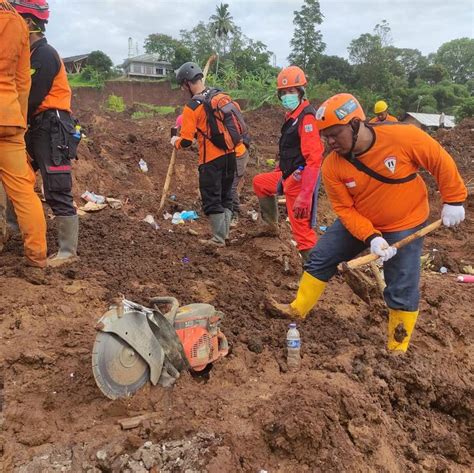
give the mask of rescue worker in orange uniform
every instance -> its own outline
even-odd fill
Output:
[[[229,234],[232,215],[232,184],[236,167],[236,159],[235,150],[227,152],[213,144],[209,136],[209,127],[205,109],[202,101],[193,97],[202,96],[208,91],[203,82],[203,72],[197,64],[188,61],[177,70],[177,80],[181,87],[189,93],[192,98],[186,105],[183,110],[180,136],[173,136],[170,143],[177,149],[189,148],[197,135],[199,154],[199,185],[204,213],[209,218],[212,236],[209,240],[198,240],[203,244],[215,246],[224,246]]]
[[[278,220],[277,197],[279,184],[286,198],[286,205],[294,240],[304,261],[307,259],[317,240],[317,235],[311,224],[312,206],[321,166],[323,149],[315,116],[316,111],[305,97],[305,88],[307,81],[304,73],[298,66],[290,66],[279,73],[277,80],[278,95],[287,113],[281,131],[281,137],[279,143],[279,165],[274,171],[257,175],[253,181],[254,192],[259,199],[261,215],[263,222],[262,233],[278,234]]]
[[[41,203],[34,191],[35,175],[28,161],[25,147],[24,136],[27,124],[28,95],[31,83],[30,74],[28,31],[24,22],[7,0],[0,0],[0,162],[0,179],[18,217],[18,222],[24,241],[24,250],[28,265],[39,267],[46,267],[46,224]]]
[[[372,123],[376,123],[385,121],[396,122],[398,121],[396,117],[393,116],[388,113],[388,105],[385,101],[381,100],[375,103],[374,108],[374,113],[377,115],[368,122]]]
[[[11,0],[12,4],[27,24],[30,36],[31,72],[32,84],[28,102],[28,121],[29,127],[25,137],[28,152],[33,162],[33,167],[40,170],[42,176],[45,199],[55,216],[58,241],[58,252],[48,258],[48,266],[58,266],[77,259],[79,220],[73,203],[72,188],[72,165],[71,160],[76,158],[76,153],[80,138],[80,132],[76,127],[76,123],[71,115],[71,103],[72,93],[68,83],[65,67],[56,50],[49,45],[44,34],[49,15],[49,8],[46,0]]]
[[[452,158],[435,140],[415,126],[391,122],[376,124],[364,124],[365,115],[358,101],[350,94],[344,93],[333,96],[321,105],[316,116],[321,133],[332,150],[324,161],[322,172],[325,189],[338,218],[319,240],[306,265],[296,297],[290,305],[274,303],[273,308],[286,317],[304,319],[320,298],[330,278],[335,274],[339,263],[350,260],[367,248],[382,259],[386,285],[384,298],[389,310],[388,331],[388,349],[397,352],[406,352],[418,316],[420,265],[422,237],[396,251],[392,244],[424,227],[429,215],[428,189],[418,172],[421,167],[427,169],[436,179],[444,205],[441,214],[443,224],[448,227],[458,225],[466,218],[463,203],[467,196],[467,190]]]

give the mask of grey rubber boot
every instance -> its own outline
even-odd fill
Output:
[[[225,209],[225,214],[224,212],[225,218],[225,240],[229,240],[230,236],[230,231],[233,214],[233,212],[229,209]]]
[[[226,224],[225,213],[219,213],[217,214],[212,214],[208,216],[213,236],[207,240],[201,239],[198,241],[202,244],[221,247],[225,246],[226,230]]]
[[[56,267],[68,263],[76,261],[77,259],[78,234],[79,228],[79,218],[76,214],[75,216],[59,216],[55,218],[57,224],[58,244],[59,248],[58,253],[48,258],[48,266]]]
[[[277,197],[274,196],[259,198],[260,213],[260,217],[257,223],[257,228],[249,233],[249,235],[254,237],[265,236],[279,236],[278,219],[278,210]]]

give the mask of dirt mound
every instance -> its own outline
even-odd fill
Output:
[[[463,120],[460,124],[452,129],[440,129],[436,132],[435,137],[455,159],[460,170],[464,175],[468,173],[472,178],[474,159],[474,118],[468,118]]]
[[[168,132],[174,117],[135,120],[119,115],[83,111],[81,117],[87,138],[81,145],[79,162],[75,163],[75,195],[78,205],[85,189],[123,200],[123,209],[108,209],[81,217],[80,261],[66,268],[35,272],[18,265],[22,242],[15,236],[0,256],[0,356],[3,380],[3,429],[0,433],[1,471],[35,472],[40,471],[151,471],[268,472],[472,471],[468,426],[472,417],[472,362],[470,358],[472,287],[455,283],[452,271],[472,262],[472,219],[458,232],[443,228],[425,244],[440,253],[438,264],[449,261],[449,274],[428,271],[423,274],[421,314],[410,351],[405,357],[390,357],[385,350],[386,313],[359,300],[339,276],[332,281],[316,311],[300,325],[303,342],[303,364],[299,373],[288,372],[285,359],[286,321],[269,318],[264,308],[265,296],[270,293],[280,300],[290,301],[302,265],[285,222],[280,239],[264,238],[248,239],[245,232],[255,224],[248,212],[258,205],[251,189],[251,176],[267,167],[265,162],[276,151],[282,115],[281,109],[269,108],[247,114],[261,164],[253,158],[243,192],[244,213],[239,227],[232,231],[233,245],[222,249],[203,249],[196,240],[207,233],[206,219],[175,226],[157,211],[170,154]],[[145,305],[151,296],[172,295],[183,303],[210,302],[225,314],[223,328],[232,346],[231,354],[212,368],[206,377],[183,376],[172,390],[146,387],[129,400],[109,401],[99,391],[92,376],[91,359],[95,320],[121,295]],[[191,151],[178,153],[177,166],[165,211],[200,209],[197,187],[196,156]],[[147,416],[136,429],[123,431],[116,421],[138,415]],[[320,204],[320,225],[326,225],[334,218],[324,195]],[[157,230],[142,220],[151,213],[160,226]],[[141,158],[148,162],[149,172],[144,175],[137,164]],[[51,252],[55,249],[54,230],[49,235]]]

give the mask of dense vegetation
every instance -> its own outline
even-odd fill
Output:
[[[324,19],[318,0],[304,0],[301,9],[294,12],[294,33],[290,41],[291,51],[287,62],[303,67],[310,81],[307,90],[308,97],[318,102],[337,92],[349,91],[358,97],[370,116],[374,102],[381,99],[389,102],[391,114],[400,115],[406,111],[454,114],[458,117],[472,116],[474,109],[474,38],[460,38],[442,44],[437,51],[425,56],[416,48],[395,48],[389,23],[383,19],[373,30],[353,39],[348,46],[348,59],[324,54],[326,46],[319,28]],[[248,38],[234,21],[230,13],[228,4],[221,3],[207,22],[201,20],[192,30],[181,30],[178,38],[159,33],[149,34],[144,45],[146,53],[155,53],[172,63],[174,70],[185,61],[192,60],[204,65],[211,54],[218,54],[218,59],[214,64],[208,79],[208,83],[217,85],[229,91],[237,98],[246,99],[250,107],[257,107],[266,102],[274,103],[278,101],[275,91],[276,77],[279,69],[274,66],[274,54],[261,42]],[[90,64],[84,74],[97,81],[111,75],[111,67],[105,72]]]

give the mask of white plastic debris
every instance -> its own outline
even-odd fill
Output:
[[[252,209],[252,210],[247,211],[247,214],[251,217],[253,221],[257,221],[258,219],[258,212]]]
[[[160,228],[158,223],[155,221],[154,217],[150,214],[148,214],[143,221],[149,224],[156,230],[157,230]]]
[[[142,159],[140,159],[139,164],[138,162],[141,171],[144,173],[147,173],[148,171],[148,166],[146,161]]]
[[[90,202],[98,204],[103,204],[107,201],[106,200],[105,196],[95,194],[95,193],[89,191],[85,191],[81,196],[81,198],[87,202]]]
[[[445,274],[448,273],[448,269],[446,267],[442,266],[443,267],[440,267],[439,271],[441,274]]]

